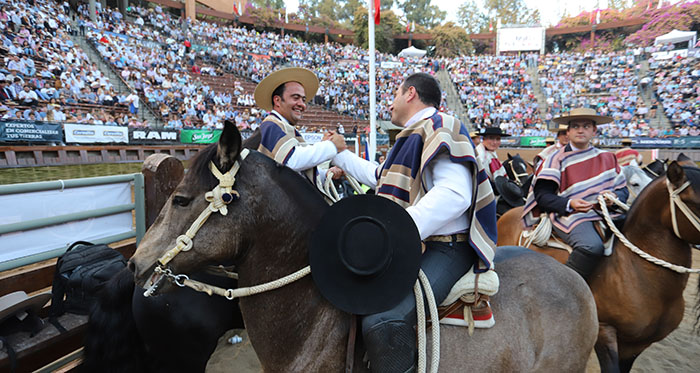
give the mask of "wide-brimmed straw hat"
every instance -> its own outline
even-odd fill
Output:
[[[548,144],[554,144],[556,140],[554,137],[548,137],[546,138],[545,139],[545,143]]]
[[[273,107],[272,100],[272,94],[279,86],[288,82],[298,82],[304,87],[307,104],[315,95],[319,86],[319,82],[318,78],[312,71],[305,68],[296,68],[285,68],[274,72],[262,80],[257,86],[254,93],[254,99],[259,107],[267,111],[271,111]]]
[[[14,315],[18,315],[22,312],[29,312],[36,314],[51,298],[51,292],[45,292],[30,297],[23,291],[16,291],[0,297],[0,322]]]
[[[385,311],[392,308],[410,294],[418,275],[421,257],[420,235],[411,217],[405,209],[386,198],[374,195],[360,195],[343,199],[329,206],[312,236],[309,252],[309,259],[312,277],[321,294],[333,305],[346,312],[361,315],[371,314]]]
[[[594,109],[586,108],[576,108],[567,113],[553,119],[554,123],[563,124],[568,126],[571,121],[579,119],[587,119],[593,121],[597,125],[608,123],[612,122],[614,119],[609,116],[604,116],[598,115]]]

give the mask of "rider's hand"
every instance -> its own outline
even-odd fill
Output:
[[[346,149],[347,149],[347,147],[344,136],[339,134],[333,133],[330,138],[330,142],[331,140],[336,147],[338,153],[339,152],[340,152]]]
[[[589,202],[582,199],[571,199],[569,204],[570,208],[574,210],[574,212],[586,212],[593,208],[594,204]]]
[[[325,132],[323,136],[322,141],[330,140],[332,135],[335,133],[332,131],[327,131],[329,132]]]
[[[329,172],[333,172],[333,180],[336,180],[341,178],[346,175],[345,174],[344,170],[336,166],[334,166],[328,169]]]

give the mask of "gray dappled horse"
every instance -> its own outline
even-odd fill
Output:
[[[586,284],[576,273],[548,257],[520,248],[498,248],[495,265],[501,279],[500,291],[491,300],[497,325],[490,329],[477,329],[471,338],[466,327],[443,326],[441,333],[441,369],[445,371],[583,371],[597,336],[597,320],[593,298]],[[192,272],[208,265],[223,262],[235,264],[239,275],[239,287],[251,286],[279,279],[308,265],[308,240],[327,206],[317,191],[298,174],[253,150],[241,163],[233,188],[240,197],[228,204],[228,215],[213,214],[199,230],[189,251],[183,251],[168,262],[167,268],[177,275]],[[321,296],[309,275],[276,290],[241,298],[240,307],[250,339],[265,371],[276,372],[288,371],[337,372],[344,370],[346,350],[351,317],[333,306]],[[129,264],[138,286],[146,287],[160,276],[152,276],[158,259],[175,245],[176,237],[185,232],[208,205],[204,195],[218,184],[209,169],[210,160],[224,173],[240,161],[241,138],[235,126],[226,125],[218,143],[200,152],[190,169],[144,237]],[[171,291],[175,285],[164,280],[155,294]],[[355,361],[362,362],[362,348],[356,348]],[[355,371],[366,371],[364,364],[355,363]]]

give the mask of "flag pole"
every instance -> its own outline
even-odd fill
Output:
[[[369,95],[370,93],[369,101],[370,107],[369,109],[370,125],[368,156],[370,161],[375,161],[376,147],[376,84],[375,79],[376,75],[375,54],[375,33],[374,0],[367,0],[368,2],[369,15],[368,20],[369,54]]]

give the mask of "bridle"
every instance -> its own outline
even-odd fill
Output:
[[[530,175],[526,172],[522,173],[518,173],[515,169],[514,164],[515,163],[513,158],[511,158],[510,160],[509,158],[508,166],[512,174],[515,179],[514,182],[520,187],[524,186],[523,185],[523,181],[522,183],[521,178],[525,178],[525,179]]]
[[[700,220],[696,214],[690,209],[680,197],[680,194],[690,185],[690,181],[687,181],[675,190],[673,189],[673,185],[666,179],[666,185],[669,192],[671,217],[672,217],[672,223],[675,235],[680,239],[682,239],[678,226],[675,207],[677,206],[688,220],[699,233],[700,231]]]
[[[636,246],[623,235],[615,225],[610,216],[606,204],[604,195],[600,195],[598,198],[603,217],[611,230],[622,243],[633,252],[649,262],[655,264],[682,274],[689,273],[700,273],[700,269],[689,268],[671,263],[659,258],[653,256],[645,252]],[[676,236],[683,241],[678,226],[675,209],[676,205],[699,233],[700,231],[700,220],[696,214],[695,215],[680,197],[680,193],[690,185],[690,181],[687,181],[679,187],[675,189],[670,181],[666,178],[665,182],[669,195],[673,229]],[[615,197],[608,196],[612,201],[618,203]]]
[[[213,175],[219,180],[219,184],[210,191],[205,194],[205,199],[210,203],[200,214],[185,233],[177,237],[175,246],[162,255],[158,260],[158,265],[154,270],[155,274],[161,275],[158,280],[151,285],[143,294],[147,297],[152,295],[158,287],[160,280],[165,277],[172,279],[177,285],[181,286],[188,277],[185,275],[173,275],[171,270],[166,266],[175,256],[184,251],[189,251],[193,246],[193,240],[199,230],[213,213],[218,212],[225,217],[228,213],[227,205],[236,200],[240,197],[239,193],[232,188],[236,180],[235,176],[240,168],[241,163],[249,154],[249,149],[243,149],[231,169],[225,173],[221,172],[211,160],[209,164],[209,168]]]

